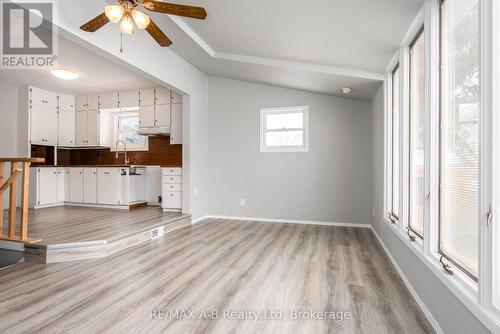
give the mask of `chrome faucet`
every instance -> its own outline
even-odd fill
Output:
[[[125,165],[128,165],[129,163],[129,161],[127,157],[127,147],[126,143],[122,140],[117,140],[115,144],[116,153],[115,154],[115,158],[117,158],[119,157],[118,144],[121,143],[123,144],[124,148],[124,153]]]

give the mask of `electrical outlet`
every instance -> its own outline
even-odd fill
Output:
[[[245,206],[245,199],[240,199],[240,206],[243,207]]]
[[[372,216],[375,217],[375,208],[372,208]]]
[[[196,195],[197,195],[198,191],[198,189],[199,188],[195,187],[193,189],[193,194]]]
[[[162,203],[162,196],[158,196],[158,203]]]

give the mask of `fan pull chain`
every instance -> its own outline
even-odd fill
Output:
[[[123,32],[120,31],[120,44],[121,42],[120,47],[120,53],[123,53]]]

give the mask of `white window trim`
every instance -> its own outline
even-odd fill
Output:
[[[117,148],[115,144],[118,139],[118,118],[121,116],[135,116],[139,117],[139,111],[127,111],[115,112],[111,113],[111,135],[112,141],[110,151],[114,152],[118,151],[122,151],[125,149],[121,143]],[[145,138],[144,142],[144,146],[140,145],[135,145],[127,144],[127,152],[144,152],[149,150],[149,144],[148,137],[144,136]]]
[[[278,153],[309,152],[309,106],[305,105],[303,106],[284,107],[262,108],[260,110],[260,152],[265,153]],[[265,141],[265,132],[276,132],[280,130],[266,130],[265,127],[266,115],[269,113],[283,113],[298,112],[296,111],[302,112],[304,120],[302,128],[298,129],[286,129],[286,131],[290,131],[297,130],[303,131],[303,145],[299,146],[266,146]]]
[[[439,130],[439,120],[435,111],[439,109],[439,62],[439,49],[435,49],[439,42],[440,0],[427,0],[410,27],[397,54],[392,59],[386,70],[384,113],[384,179],[384,222],[417,257],[491,332],[500,331],[500,310],[495,309],[492,303],[493,238],[491,230],[486,227],[485,213],[489,210],[489,204],[494,202],[494,224],[499,225],[500,221],[496,216],[500,215],[500,176],[494,181],[491,166],[494,161],[496,170],[500,170],[500,144],[493,156],[493,139],[500,143],[500,133],[494,139],[492,127],[500,128],[500,116],[491,111],[500,109],[500,100],[497,96],[500,91],[500,81],[492,82],[500,77],[500,63],[493,64],[500,54],[500,45],[494,45],[493,33],[495,24],[500,25],[500,0],[481,0],[481,80],[482,90],[481,127],[482,131],[481,146],[480,219],[480,275],[478,283],[472,280],[458,268],[454,267],[455,275],[449,275],[442,269],[437,252],[439,226],[436,222],[439,204],[438,192],[439,176],[434,172],[427,174],[426,192],[431,194],[431,199],[426,208],[426,216],[424,222],[424,242],[411,242],[406,234],[407,218],[407,199],[401,198],[402,205],[399,225],[393,225],[387,216],[389,208],[389,184],[390,176],[389,167],[393,164],[390,160],[391,134],[390,122],[391,104],[390,95],[391,85],[390,76],[395,65],[399,62],[400,69],[402,126],[403,137],[401,153],[405,158],[407,154],[407,132],[408,103],[407,99],[408,85],[408,46],[420,28],[425,22],[426,54],[426,116],[431,128],[435,130]],[[426,170],[435,170],[439,157],[436,144],[438,139],[439,131],[429,131],[425,141],[429,148],[426,158]],[[402,187],[407,185],[407,159],[401,160]],[[403,188],[401,192],[402,197],[408,192]],[[500,239],[500,227],[496,233]],[[492,190],[492,183],[496,188]],[[496,268],[499,275],[500,268]]]

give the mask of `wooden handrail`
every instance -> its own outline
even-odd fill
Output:
[[[46,160],[43,158],[0,158],[0,240],[3,240],[19,242],[35,242],[40,240],[37,239],[28,238],[28,211],[29,189],[29,167],[31,163],[42,163]],[[16,195],[17,187],[17,177],[22,173],[21,206],[20,235],[16,237],[16,215],[17,199]],[[3,198],[4,192],[9,189],[8,229],[7,236],[3,236]],[[5,181],[4,172],[5,163],[10,163],[10,177]],[[18,163],[22,163],[22,169],[17,168]]]
[[[45,158],[23,158],[17,157],[15,158],[0,158],[0,162],[24,162],[37,163],[41,163],[45,162]]]

